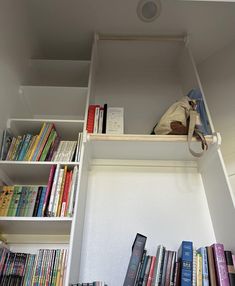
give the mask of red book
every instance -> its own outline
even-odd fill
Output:
[[[90,105],[88,111],[87,122],[87,126],[86,128],[88,133],[93,133],[94,127],[95,113],[96,107],[99,107],[99,105]]]
[[[224,248],[223,244],[217,243],[216,243],[214,244],[213,245],[214,258],[215,262],[216,273],[218,284],[220,286],[230,286],[229,280],[228,273],[225,256],[224,252]]]
[[[43,204],[43,208],[42,212],[43,216],[46,216],[46,213],[48,205],[50,198],[51,189],[54,177],[56,166],[57,165],[52,165],[50,171],[47,187],[45,198]]]
[[[147,284],[146,286],[151,286],[153,281],[154,275],[154,270],[156,262],[156,256],[152,256],[151,261],[149,275],[148,277]]]
[[[72,177],[72,171],[68,171],[66,175],[65,181],[65,185],[63,193],[62,200],[61,212],[60,216],[63,217],[65,217],[66,213],[66,209],[68,197],[69,190]]]

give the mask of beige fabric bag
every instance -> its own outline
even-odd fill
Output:
[[[204,151],[208,149],[208,145],[207,144],[204,136],[196,127],[201,124],[200,121],[200,117],[197,111],[195,110],[196,106],[196,102],[191,100],[189,97],[185,96],[180,100],[171,105],[161,118],[157,125],[153,128],[153,133],[159,135],[169,134],[174,135],[188,135],[188,142],[189,150],[192,155],[196,157],[200,157],[203,155]],[[202,145],[202,152],[196,152],[191,148],[191,144],[193,135],[194,135],[201,141]]]

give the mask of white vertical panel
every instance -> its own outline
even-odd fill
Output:
[[[223,162],[222,156],[220,150],[213,150],[204,161],[201,169],[202,179],[204,184],[209,208],[213,224],[215,235],[218,242],[224,243],[226,249],[230,249],[235,251],[235,210],[234,206],[235,200],[228,180]]]
[[[162,243],[169,249],[177,250],[182,240],[192,240],[196,246],[211,244],[215,239],[209,212],[200,175],[195,168],[167,167],[120,167],[101,166],[92,168],[89,178],[84,236],[80,281],[104,280],[108,285],[119,286],[123,283],[129,259],[134,238],[137,232],[144,234],[148,237],[147,248],[149,255],[155,255],[158,244]]]

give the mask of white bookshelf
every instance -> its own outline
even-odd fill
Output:
[[[42,247],[48,243],[53,247],[63,242],[69,250],[66,281],[64,285],[85,281],[101,280],[112,286],[121,286],[124,280],[133,241],[138,231],[148,236],[147,247],[150,254],[155,255],[158,244],[163,244],[169,249],[177,250],[182,240],[192,240],[196,247],[209,245],[216,241],[222,242],[227,249],[235,250],[234,220],[235,216],[234,203],[231,190],[220,151],[221,138],[215,131],[209,115],[213,135],[206,137],[209,149],[202,158],[196,159],[189,153],[186,136],[159,136],[149,135],[153,127],[169,105],[186,94],[193,88],[199,88],[203,91],[191,53],[183,38],[177,37],[172,41],[165,38],[148,41],[140,38],[137,40],[100,38],[96,36],[94,41],[91,62],[80,62],[81,69],[77,67],[78,62],[32,60],[32,77],[23,83],[20,90],[20,96],[29,116],[9,119],[7,125],[16,135],[29,131],[38,132],[43,121],[54,122],[62,134],[62,138],[76,140],[78,132],[85,131],[80,162],[76,163],[56,162],[72,167],[79,165],[79,173],[74,218],[0,218],[0,227],[15,249],[22,249],[22,236],[28,235],[27,245],[23,248]],[[124,107],[124,135],[86,134],[86,123],[89,104],[105,104],[111,107]],[[16,183],[45,184],[51,167],[55,162],[6,162],[0,162],[1,178]],[[71,73],[76,73],[81,80],[79,85],[75,75],[69,82],[69,76],[62,79],[71,67]],[[86,73],[89,65],[89,76],[85,82],[80,73]],[[200,148],[200,143],[195,138],[192,144],[195,149]],[[38,83],[43,79],[42,87]]]

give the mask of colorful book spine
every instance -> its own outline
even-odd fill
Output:
[[[31,138],[32,140],[32,135],[30,134],[26,134],[23,145],[22,146],[20,153],[18,157],[18,161],[22,161],[24,158],[28,147],[30,143]]]
[[[76,165],[73,170],[72,182],[71,183],[71,188],[69,192],[69,196],[68,203],[69,203],[68,207],[67,216],[72,217],[73,215],[74,208],[75,202],[76,194],[78,179],[78,168]]]
[[[207,252],[205,247],[202,247],[198,249],[198,252],[201,253],[202,257],[202,280],[203,286],[209,286],[209,274],[208,265]]]
[[[154,256],[152,256],[151,261],[149,274],[147,282],[147,286],[151,286],[153,281],[154,270],[156,262],[156,257]]]
[[[208,246],[207,248],[206,246],[208,260],[209,276],[210,285],[213,286],[217,286],[217,281],[216,274],[215,263],[214,259],[213,248],[212,246]]]
[[[193,243],[190,241],[183,241],[180,248],[178,252],[178,256],[181,263],[181,286],[190,286],[192,285],[193,259]]]
[[[229,278],[230,286],[235,286],[235,268],[233,264],[232,252],[230,251],[225,251],[224,254],[225,252],[225,257],[227,266],[228,274]]]
[[[47,216],[47,210],[49,202],[52,186],[55,173],[56,167],[56,165],[52,165],[51,167],[48,181],[47,186],[45,198],[43,204],[43,216]]]
[[[55,128],[56,127],[54,127],[51,132],[49,136],[48,141],[47,141],[45,146],[43,150],[39,160],[41,161],[45,161],[50,148],[53,144],[57,136],[58,136],[56,131]]]
[[[46,127],[46,123],[44,122],[40,130],[39,134],[38,134],[34,143],[32,147],[31,152],[29,156],[29,159],[27,160],[32,161],[35,153],[35,151],[42,136],[43,132],[44,132]]]
[[[66,175],[65,184],[62,200],[61,209],[60,217],[61,215],[61,217],[65,217],[67,212],[68,201],[68,197],[71,183],[72,177],[72,171],[68,171]]]
[[[45,198],[47,189],[46,187],[42,187],[42,191],[41,194],[38,208],[37,213],[37,217],[42,217],[43,215],[43,205]]]
[[[150,270],[151,264],[151,262],[152,256],[148,255],[147,258],[147,264],[145,269],[143,281],[142,285],[145,286],[147,285],[148,278]]]
[[[58,176],[59,178],[60,167],[58,164],[55,171],[55,173],[52,186],[51,191],[50,198],[49,202],[47,215],[50,216],[52,216],[53,209],[55,196],[57,186]]]
[[[201,286],[203,285],[202,282],[203,284],[202,275],[202,266],[203,262],[202,261],[202,257],[201,253],[197,253],[196,256],[196,266],[197,264],[196,269],[197,269],[196,276],[196,284],[197,286]]]
[[[161,273],[163,266],[163,262],[165,250],[165,247],[163,245],[159,245],[157,249],[156,260],[156,271],[155,269],[156,273],[155,276],[154,280],[155,278],[155,284],[153,285],[158,286],[160,284],[161,280]]]
[[[229,280],[227,268],[225,256],[224,252],[224,248],[223,244],[219,243],[215,243],[214,245],[213,243],[213,249],[215,262],[215,266],[217,275],[217,281],[219,286],[229,286]]]
[[[139,265],[141,262],[145,246],[147,238],[147,237],[142,235],[142,234],[137,233],[137,234],[132,247],[132,252],[129,263],[123,286],[133,286],[135,285],[135,281]]]
[[[64,170],[62,181],[60,192],[59,197],[59,202],[57,208],[56,215],[57,217],[61,215],[61,211],[62,203],[63,194],[65,191],[65,184],[67,173],[67,165],[66,167],[65,165]]]

